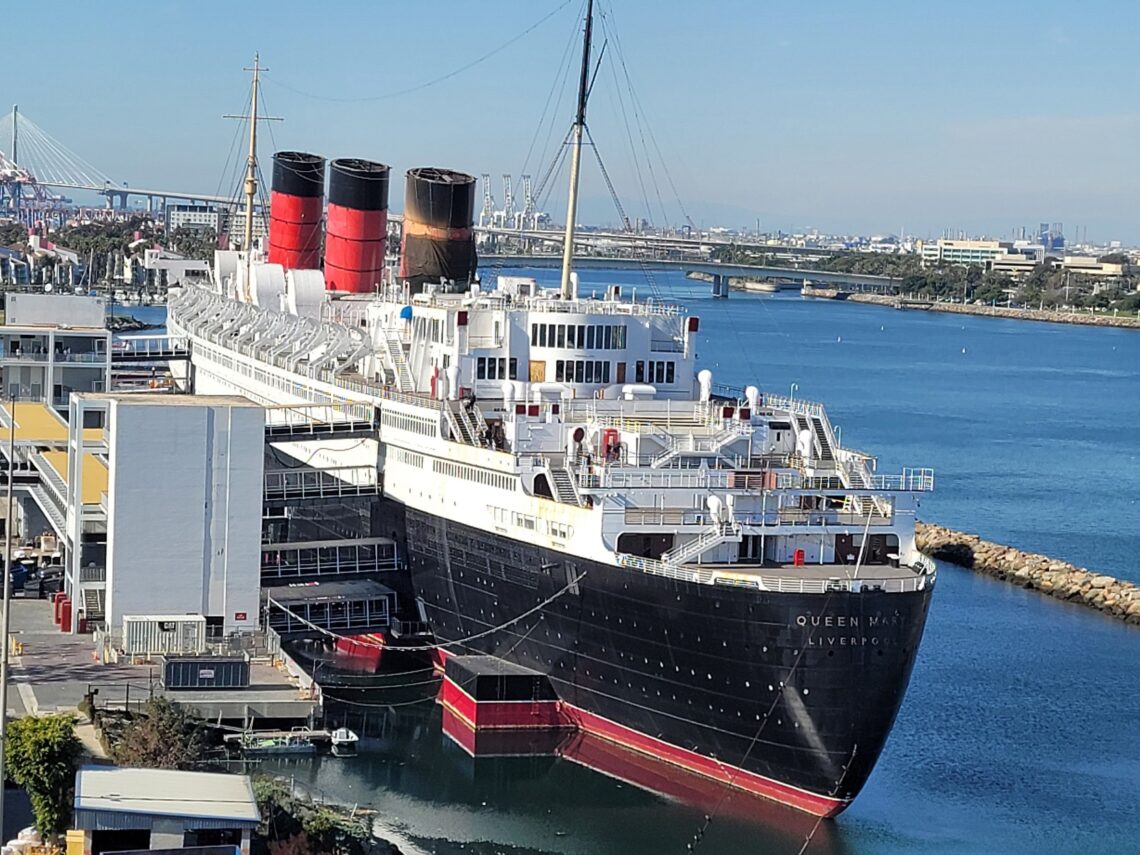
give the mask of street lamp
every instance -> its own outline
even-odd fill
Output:
[[[13,485],[15,474],[15,459],[16,395],[11,394],[8,405],[9,434],[7,448],[7,482],[5,532],[3,560],[3,613],[0,619],[0,711],[0,829],[2,829],[5,815],[3,800],[3,782],[5,778],[5,743],[7,727],[7,712],[10,615],[12,578],[11,573],[13,509]],[[7,386],[8,376],[2,378]]]
[[[794,400],[795,394],[799,387],[798,384],[794,382],[790,384],[790,390],[789,399],[790,401]]]

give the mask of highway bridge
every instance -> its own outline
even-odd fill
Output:
[[[765,279],[802,285],[820,285],[842,290],[889,294],[898,293],[901,279],[894,277],[848,273],[801,268],[723,263],[712,261],[593,257],[575,257],[574,269],[627,269],[635,271],[672,271],[704,273],[714,277],[713,287],[715,296],[719,285],[722,291],[718,296],[727,296],[727,279],[734,278]],[[481,254],[480,263],[482,268],[560,268],[562,257],[551,255],[525,255]]]
[[[719,234],[695,234],[688,228],[676,234],[640,234],[632,232],[582,229],[576,236],[576,245],[598,253],[645,257],[646,261],[629,259],[580,260],[579,267],[595,264],[612,267],[633,266],[644,269],[681,269],[699,271],[722,277],[750,277],[831,285],[890,293],[896,284],[890,278],[771,266],[719,265],[707,259],[715,247],[734,247],[794,262],[813,263],[812,259],[834,254],[828,249],[770,244],[765,240],[738,239]],[[11,158],[0,152],[0,202],[34,202],[34,198],[49,199],[43,187],[66,191],[85,191],[104,196],[109,207],[127,208],[129,196],[145,198],[147,211],[156,211],[156,200],[165,205],[172,199],[216,205],[233,205],[234,197],[190,191],[130,186],[112,179],[15,109],[0,119],[0,139],[11,133]],[[512,228],[491,225],[475,227],[483,239],[509,239],[526,250],[545,245],[561,247],[564,236],[562,229]],[[558,262],[551,256],[512,256],[519,264],[544,265]],[[401,224],[402,215],[390,211],[389,221]]]

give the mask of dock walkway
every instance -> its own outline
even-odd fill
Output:
[[[251,662],[251,686],[247,689],[234,690],[216,689],[165,691],[161,685],[158,665],[104,664],[97,661],[91,636],[61,633],[52,620],[52,606],[48,600],[12,599],[11,633],[21,644],[21,654],[12,658],[12,689],[9,693],[9,715],[16,716],[76,711],[88,689],[98,689],[96,704],[101,707],[134,708],[155,695],[194,707],[203,719],[241,722],[263,719],[309,721],[318,708],[318,701],[307,696],[283,671],[263,662]]]

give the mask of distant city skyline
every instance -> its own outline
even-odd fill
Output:
[[[590,108],[590,127],[629,218],[681,224],[683,208],[697,225],[846,233],[939,236],[948,229],[1007,239],[1021,225],[1062,222],[1069,238],[1140,245],[1140,124],[1132,43],[1140,8],[1106,1],[1080,7],[1047,0],[990,5],[974,1],[938,8],[895,2],[767,7],[745,0],[727,0],[699,8],[671,0],[599,0],[598,48],[607,43]],[[10,9],[9,30],[29,36],[8,41],[2,98],[109,175],[132,184],[217,193],[236,189],[235,126],[220,115],[244,111],[249,77],[241,70],[259,49],[267,66],[264,107],[287,120],[264,130],[262,158],[276,147],[383,160],[400,176],[409,167],[432,164],[491,175],[496,202],[502,205],[501,173],[543,175],[570,120],[580,0],[498,0],[426,4],[346,2],[319,7],[261,0],[225,7],[174,0],[97,5],[48,0]],[[619,220],[597,168],[588,155],[580,220],[599,223]],[[564,175],[558,175],[543,206],[557,222],[564,220]],[[402,179],[392,182],[392,208],[402,208]],[[624,84],[627,68],[640,110]]]

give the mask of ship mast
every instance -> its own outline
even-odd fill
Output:
[[[571,299],[571,267],[578,196],[582,142],[585,129],[586,108],[589,91],[589,71],[592,29],[592,14],[593,0],[588,0],[587,6],[580,81],[576,116],[573,131],[570,183],[561,275],[561,295],[563,299]]]
[[[246,282],[248,287],[252,248],[254,212],[258,189],[257,172],[258,168],[257,153],[257,126],[259,121],[281,121],[279,117],[258,116],[260,81],[260,73],[269,69],[260,66],[259,52],[255,52],[255,59],[252,67],[242,69],[252,73],[251,102],[248,116],[227,115],[223,118],[249,120],[249,146],[247,156],[247,170],[244,182],[245,214],[242,249],[245,253],[246,265]]]
[[[246,214],[244,226],[243,249],[246,253],[248,267],[250,254],[252,249],[253,216],[257,186],[257,146],[258,103],[260,66],[259,61],[259,52],[255,52],[255,59],[252,69],[244,69],[252,72],[252,79],[249,127],[249,147],[247,159],[247,173],[245,181],[245,198]]]

